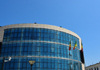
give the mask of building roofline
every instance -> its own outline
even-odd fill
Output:
[[[87,66],[85,67],[87,68],[92,66],[99,65],[100,63],[100,62],[95,64]]]
[[[73,33],[72,35],[75,34],[78,38],[80,38],[76,33],[73,32],[74,32],[65,28],[59,26],[55,26],[56,25],[38,24],[38,23],[35,24],[35,23],[21,23],[21,24],[11,24],[11,25],[2,26],[4,28],[4,27],[10,27],[11,28],[11,26],[17,27],[16,26],[20,26],[20,25],[23,26],[23,25],[29,25],[30,24],[30,25],[37,25],[38,27],[39,25],[49,26],[51,28],[55,30],[61,29],[62,31],[64,32],[63,30],[67,30],[67,31],[70,31],[71,33]],[[25,27],[28,27],[28,26],[25,26]],[[30,26],[31,28],[32,26]],[[45,28],[45,27],[42,27]],[[58,28],[58,29],[55,29]],[[56,27],[54,28],[54,27]],[[62,29],[64,29],[62,30]],[[13,28],[13,27],[12,27]],[[52,27],[53,27],[53,28]],[[49,29],[49,28],[48,28]]]

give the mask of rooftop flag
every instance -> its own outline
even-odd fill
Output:
[[[76,41],[73,49],[74,51],[77,46],[77,43]]]
[[[83,53],[83,44],[81,42],[81,50]]]
[[[69,50],[71,50],[71,40],[69,43]]]

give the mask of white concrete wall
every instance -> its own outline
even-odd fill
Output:
[[[1,26],[0,28],[0,42],[2,42],[3,38],[4,30]]]

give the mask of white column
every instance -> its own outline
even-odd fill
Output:
[[[85,67],[83,63],[82,64],[82,70],[85,70]]]

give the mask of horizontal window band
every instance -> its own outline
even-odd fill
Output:
[[[23,41],[13,41],[7,42],[3,42],[3,44],[12,43],[18,43],[31,42],[37,42],[50,43],[62,45],[68,46],[70,45],[66,44],[57,42],[45,41],[37,41],[39,40],[35,41],[29,40],[25,40]],[[77,50],[81,50],[80,49],[76,47]],[[73,47],[75,46],[70,46]]]
[[[42,56],[9,56],[14,59],[15,58],[26,58],[24,57],[30,58],[34,57],[35,58],[50,58],[59,59],[70,60],[75,61],[81,63],[83,62],[76,60],[67,58],[55,57]],[[1,57],[0,58],[1,59],[5,58],[4,57]],[[5,57],[6,58],[7,58],[9,57]]]

